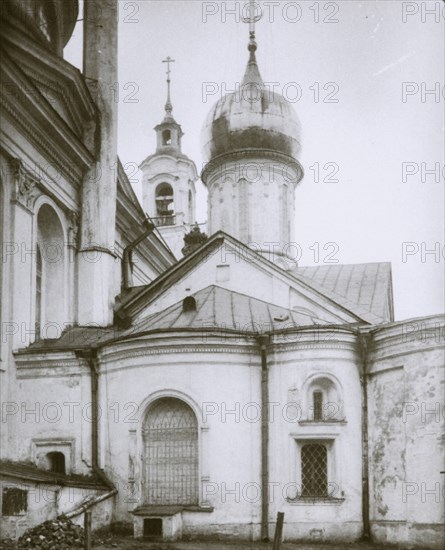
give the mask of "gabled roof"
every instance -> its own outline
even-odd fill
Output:
[[[337,272],[332,269],[331,276],[321,279],[327,283],[322,285],[315,276],[314,268],[298,268],[292,272],[284,270],[251,249],[244,244],[223,232],[219,231],[193,253],[182,259],[148,285],[137,290],[130,291],[118,297],[119,306],[117,314],[120,318],[131,317],[139,312],[165,290],[174,284],[208,257],[225,241],[241,252],[245,249],[244,257],[254,258],[256,262],[263,265],[270,271],[274,271],[305,288],[309,291],[324,297],[341,309],[347,311],[358,319],[371,324],[377,324],[391,319],[383,311],[389,295],[392,300],[390,270],[388,264],[363,264],[364,268],[356,270],[357,266],[350,266],[351,280],[347,286],[348,292],[344,292],[340,283],[340,274],[336,285],[331,282],[337,280],[335,276]],[[365,268],[369,265],[386,266],[379,269]],[[363,284],[364,292],[357,291]],[[364,303],[361,303],[362,295]],[[324,266],[329,268],[333,266]],[[334,266],[338,268],[343,266]]]
[[[331,265],[304,267],[298,267],[292,272],[296,277],[303,278],[312,284],[331,293],[377,316],[385,321],[393,321],[392,285],[391,264],[387,262],[375,263]]]

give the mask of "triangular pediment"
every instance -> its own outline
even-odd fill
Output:
[[[376,316],[347,301],[341,297],[310,283],[309,279],[298,276],[277,266],[232,237],[220,232],[214,235],[199,249],[173,266],[166,272],[146,287],[140,288],[120,297],[121,305],[118,316],[137,323],[155,313],[164,311],[188,296],[214,285],[226,290],[244,295],[256,300],[260,300],[311,318],[322,324],[369,323],[382,322]]]

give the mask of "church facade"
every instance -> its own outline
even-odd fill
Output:
[[[297,115],[283,97],[265,89],[256,59],[255,33],[251,28],[247,65],[240,94],[229,94],[216,102],[203,126],[202,139],[206,165],[201,177],[208,190],[208,239],[181,256],[184,239],[195,222],[196,165],[181,150],[182,129],[173,116],[169,93],[162,122],[156,127],[157,149],[142,162],[143,207],[138,201],[116,156],[116,109],[108,84],[115,82],[117,46],[116,1],[110,0],[85,1],[84,43],[86,64],[82,74],[63,59],[63,47],[71,35],[78,8],[77,0],[26,3],[8,0],[4,11],[1,122],[1,321],[1,536],[18,537],[29,527],[62,514],[81,520],[83,510],[91,508],[95,527],[120,521],[133,526],[135,535],[171,540],[212,537],[264,540],[272,537],[277,511],[285,514],[283,540],[352,541],[364,538],[422,548],[443,547],[443,426],[444,316],[394,321],[391,267],[385,263],[304,267],[296,264],[292,254],[294,197],[304,173],[299,161],[301,130]],[[262,167],[252,178],[251,167]]]

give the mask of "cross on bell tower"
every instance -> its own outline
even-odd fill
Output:
[[[171,115],[172,109],[173,109],[170,96],[170,87],[171,83],[170,74],[171,73],[170,64],[171,63],[175,62],[176,61],[169,56],[164,60],[163,59],[162,63],[167,63],[167,69],[166,73],[167,77],[167,100],[165,105],[165,109],[166,113]]]

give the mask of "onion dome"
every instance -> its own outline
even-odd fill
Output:
[[[271,90],[263,81],[257,64],[255,52],[258,49],[252,32],[248,49],[250,53],[245,73],[239,90],[228,94],[219,99],[213,107],[208,115],[202,131],[202,141],[204,161],[208,163],[220,156],[240,152],[273,152],[297,160],[301,149],[301,126],[293,106],[281,95]]]

